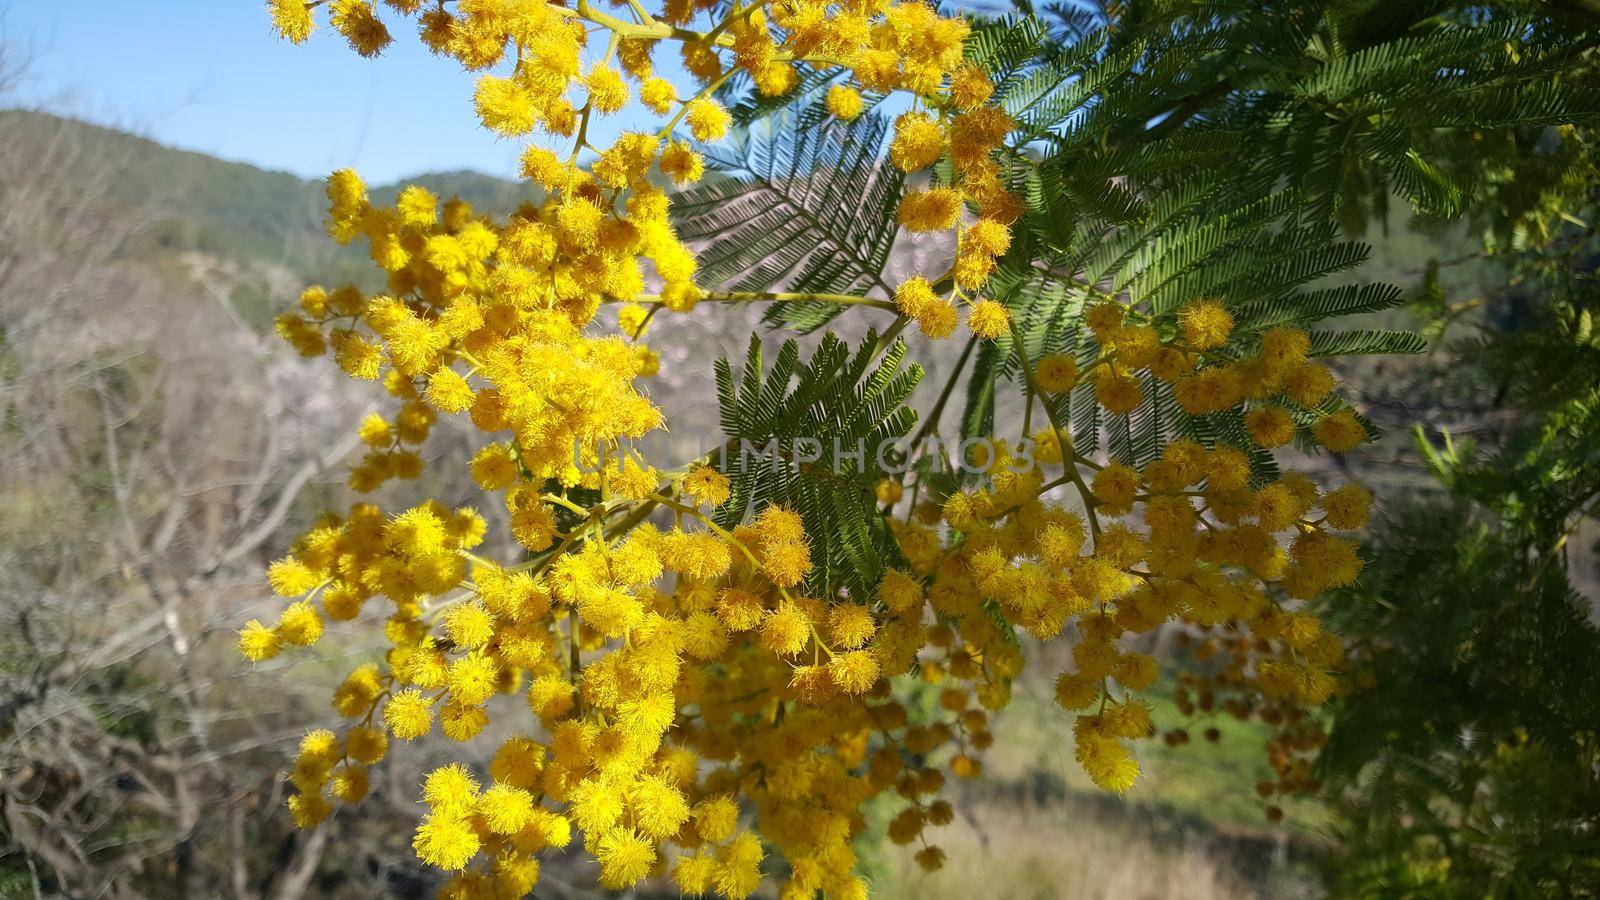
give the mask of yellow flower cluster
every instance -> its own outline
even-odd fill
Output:
[[[1304,476],[1255,471],[1250,453],[1308,435],[1336,452],[1367,438],[1352,412],[1321,413],[1335,381],[1292,327],[1240,336],[1225,305],[1205,299],[1159,316],[1107,298],[1084,315],[1100,349],[1091,361],[1060,353],[1022,361],[1032,399],[1059,400],[1083,382],[1110,416],[1133,412],[1156,382],[1196,416],[1245,407],[1237,447],[1176,440],[1143,469],[1080,455],[1059,421],[1032,435],[1034,459],[1061,473],[1021,465],[1022,447],[996,442],[983,487],[932,498],[888,480],[877,491],[908,567],[889,570],[873,596],[807,596],[812,544],[794,510],[766,505],[729,531],[711,514],[733,496],[728,478],[707,464],[660,472],[628,446],[664,422],[636,383],[659,365],[640,339],[657,308],[686,312],[708,296],[695,281],[696,259],[674,234],[660,178],[688,184],[704,171],[692,142],[718,140],[732,121],[712,93],[740,71],[765,95],[791,91],[802,63],[849,73],[827,91],[826,108],[844,120],[861,115],[869,94],[906,91],[912,104],[896,121],[889,162],[909,173],[936,170],[906,193],[898,215],[906,229],[956,232],[950,268],[901,283],[891,306],[933,339],[952,334],[962,315],[974,337],[992,341],[1013,331],[1008,308],[981,295],[1021,210],[990,157],[1012,129],[984,72],[962,60],[968,26],[917,2],[667,2],[656,14],[631,1],[617,14],[532,0],[384,1],[434,50],[481,74],[473,101],[485,127],[513,139],[536,133],[571,140],[564,154],[530,143],[520,160],[535,195],[501,222],[413,185],[381,207],[350,170],[329,178],[329,233],[341,243],[363,238],[388,282],[381,293],[311,287],[276,328],[304,356],[329,354],[350,377],[381,381],[397,408],[360,424],[366,452],[349,477],[356,492],[421,475],[421,447],[439,416],[462,415],[488,437],[469,464],[473,480],[502,504],[524,560],[503,565],[477,555],[486,527],[478,512],[428,502],[391,516],[370,503],[319,520],[268,573],[274,590],[292,601],[273,625],[252,620],[239,635],[240,652],[256,662],[319,640],[327,622],[354,619],[372,597],[387,598],[384,661],[355,668],[332,702],[348,727],[308,734],[291,770],[293,818],[308,827],[367,794],[368,772],[394,740],[474,740],[502,714],[522,727],[498,744],[485,773],[454,763],[432,771],[421,790],[428,809],[412,841],[419,858],[452,874],[442,897],[523,897],[537,885],[540,853],[580,840],[606,888],[670,877],[684,893],[745,897],[757,889],[768,848],[785,858],[780,897],[865,897],[853,847],[874,797],[898,797],[888,835],[931,871],[945,858],[925,833],[952,820],[945,775],[974,778],[1024,658],[1014,633],[1078,637],[1056,698],[1077,716],[1076,756],[1097,784],[1125,791],[1139,775],[1130,742],[1156,733],[1148,705],[1136,696],[1159,677],[1154,657],[1124,649],[1123,640],[1178,621],[1229,646],[1214,688],[1241,691],[1238,709],[1291,722],[1274,739],[1275,792],[1307,787],[1303,753],[1315,740],[1298,711],[1327,697],[1341,648],[1308,614],[1281,605],[1350,581],[1361,567],[1352,542],[1332,532],[1362,527],[1369,498],[1357,486],[1322,492]],[[362,55],[377,54],[392,38],[372,0],[332,0],[328,20]],[[667,121],[593,147],[589,123],[635,103]],[[315,2],[271,0],[278,31],[299,42],[316,30]],[[893,678],[930,684],[937,710],[914,713],[890,691]],[[671,42],[697,83],[685,90],[656,72],[654,53]],[[618,301],[620,335],[593,334],[598,309]],[[1078,512],[1056,496],[1075,489]]]
[[[1254,345],[1250,353],[1227,353],[1235,319],[1220,302],[1207,298],[1188,303],[1173,316],[1146,316],[1111,298],[1090,307],[1083,318],[1101,350],[1092,367],[1080,372],[1073,357],[1048,356],[1039,361],[1039,386],[1050,393],[1068,390],[1084,377],[1092,379],[1096,402],[1113,415],[1128,415],[1150,399],[1138,374],[1142,369],[1169,388],[1176,403],[1193,416],[1218,413],[1247,405],[1243,420],[1252,443],[1266,450],[1286,445],[1295,437],[1298,425],[1292,407],[1315,411],[1333,396],[1336,380],[1328,367],[1309,359],[1310,337],[1297,327],[1277,326],[1252,336]],[[1309,424],[1310,439],[1335,453],[1349,450],[1368,440],[1367,428],[1351,410],[1343,409],[1317,415]]]
[[[654,15],[632,2],[621,15],[533,0],[462,0],[450,6],[385,0],[392,12],[414,20],[424,44],[481,74],[473,101],[484,126],[512,139],[537,133],[571,140],[563,154],[534,142],[522,154],[523,175],[541,192],[501,222],[413,185],[390,206],[377,206],[352,170],[329,178],[329,233],[343,244],[363,237],[388,283],[382,293],[312,287],[276,322],[279,333],[304,356],[330,355],[350,377],[381,381],[398,408],[360,424],[366,453],[349,478],[357,492],[421,475],[420,447],[440,415],[464,415],[493,438],[474,455],[470,474],[484,491],[500,494],[526,562],[502,566],[474,554],[486,530],[477,512],[427,503],[392,516],[367,503],[318,522],[269,573],[274,590],[292,601],[272,626],[253,620],[240,633],[239,650],[254,662],[319,640],[326,620],[354,619],[371,597],[388,598],[384,664],[358,666],[335,691],[334,707],[350,726],[307,736],[292,770],[294,820],[307,827],[366,794],[368,768],[384,759],[390,740],[476,739],[505,695],[521,695],[528,728],[499,745],[485,774],[454,763],[431,772],[422,788],[428,811],[413,837],[419,858],[452,874],[443,897],[516,897],[535,888],[541,852],[581,839],[607,888],[668,874],[684,892],[744,897],[756,890],[768,844],[787,859],[783,897],[867,895],[852,849],[867,801],[892,790],[904,803],[890,836],[905,844],[953,818],[934,755],[951,746],[950,771],[972,777],[990,739],[985,708],[998,708],[1022,658],[992,623],[925,626],[920,581],[895,572],[877,605],[803,595],[812,552],[799,515],[774,505],[730,532],[707,513],[731,497],[727,478],[704,464],[662,474],[623,446],[663,423],[635,382],[656,369],[655,355],[637,342],[650,315],[640,304],[622,308],[622,337],[588,333],[601,303],[639,298],[681,312],[701,301],[694,257],[674,235],[654,172],[682,185],[701,177],[703,162],[678,127],[700,142],[722,138],[732,119],[711,94],[741,70],[765,95],[789,92],[802,62],[848,72],[829,92],[828,107],[843,119],[861,114],[865,92],[907,91],[914,107],[897,122],[893,162],[911,172],[951,157],[957,182],[908,194],[901,216],[910,228],[959,230],[947,314],[980,288],[1006,247],[1018,208],[988,157],[1012,126],[985,103],[993,89],[981,71],[961,61],[968,25],[916,2],[732,4],[670,0]],[[332,0],[329,22],[361,55],[379,54],[392,38],[372,0]],[[941,691],[942,720],[923,725],[891,696],[886,678],[916,669],[967,683]],[[667,119],[659,131],[625,133],[610,148],[590,145],[589,124],[634,102]],[[274,0],[268,5],[280,34],[299,43],[316,30],[315,3]],[[661,42],[674,42],[697,84],[688,92],[656,73],[654,55]],[[999,304],[974,300],[970,327],[992,339],[1009,324]],[[646,523],[649,512],[666,509],[678,520],[669,532]],[[943,852],[922,843],[918,863],[936,869]],[[960,208],[971,203],[979,219],[963,225]],[[981,661],[966,648],[992,647]],[[575,502],[578,488],[600,500]]]
[[[1310,614],[1286,611],[1272,596],[1273,587],[1297,597],[1312,597],[1328,586],[1349,584],[1361,567],[1354,543],[1326,529],[1360,527],[1366,512],[1366,493],[1353,485],[1326,493],[1295,472],[1252,489],[1249,458],[1234,448],[1213,449],[1180,438],[1142,471],[1117,463],[1101,465],[1074,455],[1065,441],[1065,472],[1048,483],[1038,471],[1011,472],[1011,449],[999,443],[998,472],[987,489],[954,494],[941,505],[921,504],[908,521],[896,523],[901,548],[927,586],[927,600],[938,620],[964,639],[959,651],[989,677],[990,660],[1004,661],[993,674],[1009,677],[1013,664],[993,624],[994,613],[1040,640],[1054,639],[1075,622],[1074,670],[1059,677],[1056,696],[1061,707],[1080,712],[1075,731],[1078,760],[1097,784],[1119,792],[1131,786],[1139,771],[1126,742],[1154,734],[1149,706],[1133,696],[1153,684],[1159,675],[1156,658],[1122,648],[1122,640],[1178,621],[1196,631],[1247,631],[1255,639],[1239,646],[1260,651],[1246,678],[1247,658],[1234,667],[1236,683],[1248,682],[1266,699],[1313,706],[1327,698],[1335,684],[1328,670],[1342,655],[1342,647]],[[1076,482],[1088,500],[1086,517],[1041,498],[1052,488]],[[992,709],[1003,705],[1006,681],[979,679],[978,693]],[[1048,429],[1037,436],[1044,462],[1063,462],[1062,445]],[[912,607],[911,621],[921,621],[921,607]],[[1086,484],[1077,467],[1093,470]]]

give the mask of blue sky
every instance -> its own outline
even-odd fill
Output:
[[[451,60],[434,57],[419,45],[409,25],[387,10],[382,11],[397,39],[376,61],[359,58],[324,22],[308,44],[295,46],[274,37],[262,3],[252,0],[0,0],[0,40],[31,58],[20,98],[6,98],[5,105],[33,105],[134,131],[167,144],[309,177],[321,177],[335,167],[354,166],[372,183],[385,183],[422,172],[466,168],[507,176],[515,173],[519,144],[497,139],[478,125],[471,106],[473,77]],[[631,123],[613,118],[609,132]]]

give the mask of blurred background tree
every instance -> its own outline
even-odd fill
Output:
[[[1351,642],[1354,689],[1334,707],[1332,736],[1320,759],[1340,818],[1346,854],[1335,863],[1334,887],[1346,895],[1593,897],[1600,888],[1600,631],[1594,623],[1596,513],[1600,500],[1600,292],[1592,134],[1571,134],[1572,168],[1587,167],[1588,178],[1563,182],[1577,191],[1516,192],[1531,203],[1479,210],[1503,287],[1467,307],[1447,302],[1431,269],[1419,297],[1419,308],[1439,330],[1444,360],[1488,396],[1490,409],[1511,410],[1482,441],[1416,428],[1415,444],[1437,481],[1437,490],[1393,503],[1370,539],[1371,562],[1361,585],[1330,602],[1329,617]]]

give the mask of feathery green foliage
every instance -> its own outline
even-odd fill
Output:
[[[1333,884],[1345,895],[1594,897],[1600,882],[1600,632],[1594,620],[1593,600],[1574,589],[1583,555],[1570,553],[1600,509],[1600,348],[1592,324],[1600,306],[1600,243],[1592,226],[1569,226],[1546,245],[1505,259],[1506,287],[1472,338],[1452,344],[1451,353],[1518,410],[1507,438],[1486,453],[1469,442],[1417,433],[1419,449],[1443,488],[1440,496],[1403,503],[1371,538],[1371,566],[1360,586],[1330,601],[1329,616],[1351,644],[1357,687],[1334,708],[1334,727],[1319,764],[1336,793],[1347,848]],[[1569,218],[1593,222],[1600,196],[1592,194]]]
[[[903,173],[881,161],[888,128],[887,120],[871,112],[848,124],[829,118],[824,108],[813,104],[743,131],[732,140],[702,148],[710,176],[704,184],[675,198],[673,212],[680,237],[689,242],[717,239],[700,257],[700,278],[739,291],[767,291],[781,285],[787,291],[813,293],[888,292],[882,275],[898,231],[895,211],[902,195]],[[800,302],[774,305],[766,319],[807,332],[821,327],[843,311],[838,304]]]
[[[799,511],[815,544],[808,586],[818,596],[832,596],[839,587],[865,598],[881,577],[885,562],[899,558],[877,505],[873,488],[883,474],[877,451],[907,434],[916,421],[916,411],[904,404],[923,376],[919,364],[903,365],[907,347],[897,340],[880,352],[876,335],[870,333],[854,352],[838,337],[828,332],[807,362],[801,362],[799,343],[786,340],[765,372],[760,337],[753,334],[741,372],[736,373],[725,358],[715,364],[722,427],[732,440],[714,463],[731,481],[732,499],[717,511],[718,521],[727,528],[744,520],[747,509],[780,503]]]

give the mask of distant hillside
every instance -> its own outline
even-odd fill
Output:
[[[104,203],[133,215],[143,223],[124,251],[131,254],[198,252],[232,262],[280,269],[301,277],[335,282],[369,280],[373,274],[362,247],[339,248],[321,231],[326,202],[322,182],[172,148],[133,134],[41,112],[0,110],[0,128],[37,145],[41,165],[96,167],[111,166],[114,172]],[[443,196],[457,195],[483,210],[502,214],[519,204],[524,189],[515,182],[463,171],[423,175],[405,182],[423,184]],[[401,184],[374,187],[374,201],[391,203]],[[82,173],[55,172],[56,177],[97,184],[103,179],[71,178]]]

